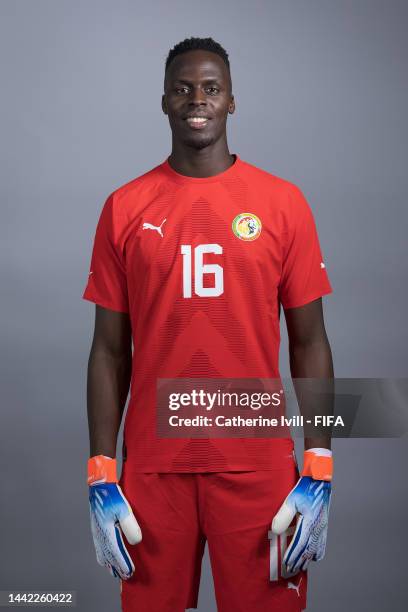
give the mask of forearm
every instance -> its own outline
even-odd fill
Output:
[[[327,338],[323,338],[316,341],[312,341],[302,344],[289,346],[290,362],[290,368],[299,404],[300,411],[304,418],[313,420],[315,415],[333,415],[334,397],[334,374],[331,350]],[[331,434],[315,430],[312,436],[304,435],[305,450],[312,448],[331,448]],[[330,379],[330,382],[325,383],[325,394],[314,393],[312,398],[304,391],[314,385],[312,380],[310,384],[302,380],[297,383],[295,379]]]
[[[117,355],[92,347],[88,364],[87,387],[87,405],[90,447],[90,457],[97,455],[104,455],[114,458],[116,454],[117,437],[129,389],[132,357],[130,352]]]

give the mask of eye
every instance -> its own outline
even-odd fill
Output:
[[[188,88],[185,86],[183,87],[179,87],[175,88],[175,92],[176,94],[188,92]]]
[[[217,87],[213,86],[209,87],[207,89],[208,92],[210,90],[212,95],[213,95],[219,92],[219,89]]]

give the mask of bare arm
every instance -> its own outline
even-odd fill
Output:
[[[94,335],[88,363],[87,380],[87,405],[90,445],[90,457],[101,454],[114,458],[116,454],[117,437],[130,385],[132,360],[131,328],[129,314],[110,310],[96,305]]]
[[[290,365],[291,374],[293,378],[308,378],[333,379],[334,375],[331,350],[324,325],[322,302],[320,298],[303,306],[284,310],[288,333]],[[305,437],[305,450],[315,447],[331,448],[331,440],[329,435],[321,437]],[[326,414],[333,409],[333,404],[328,408],[327,401],[322,400],[321,404],[317,401],[313,408],[315,414]],[[302,403],[298,395],[300,411],[303,415]],[[295,391],[296,385],[294,380]]]

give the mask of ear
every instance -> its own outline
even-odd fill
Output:
[[[231,93],[231,100],[229,105],[228,112],[231,114],[233,114],[235,110],[235,100],[233,95]]]
[[[165,94],[163,94],[162,97],[161,105],[162,107],[163,113],[167,115],[167,107],[165,98]]]

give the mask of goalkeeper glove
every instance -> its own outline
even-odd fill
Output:
[[[283,557],[283,563],[290,574],[294,574],[301,570],[305,570],[310,560],[319,561],[324,558],[327,536],[328,518],[331,494],[331,483],[333,467],[332,454],[330,450],[322,448],[313,448],[304,452],[304,464],[300,479],[286,498],[278,512],[273,519],[271,528],[273,533],[280,535],[286,531],[297,513],[299,513],[294,534]]]
[[[138,544],[142,539],[141,531],[129,503],[123,494],[121,488],[117,483],[116,466],[116,460],[102,455],[92,457],[88,461],[88,476],[91,529],[98,563],[108,568],[112,576],[125,580],[131,577],[135,570],[132,560],[124,544],[121,530],[125,535],[130,544]]]

